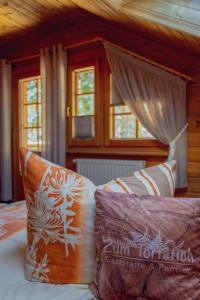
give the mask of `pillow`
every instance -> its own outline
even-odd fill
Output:
[[[95,185],[88,179],[76,173],[47,161],[27,150],[23,148],[20,151],[23,181],[26,201],[28,210],[28,219],[27,223],[28,235],[28,242],[25,273],[27,279],[33,281],[38,281],[50,283],[87,283],[91,282],[94,266],[94,246],[93,233],[94,211],[94,199]]]
[[[96,213],[95,228],[96,250],[96,265],[94,279],[91,290],[98,299],[113,300],[145,299],[154,300],[170,300],[174,299],[189,300],[200,300],[200,199],[189,199],[167,198],[156,196],[141,196],[137,195],[102,191],[96,191]]]
[[[129,193],[134,193],[139,195],[150,194],[148,195],[169,196],[174,196],[175,191],[176,173],[176,161],[170,161],[161,164],[140,170],[135,172],[129,176],[117,178],[100,187],[102,189],[106,191],[122,192]]]

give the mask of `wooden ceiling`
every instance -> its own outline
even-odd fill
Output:
[[[89,11],[110,21],[111,20],[129,27],[139,34],[143,35],[150,39],[163,43],[173,45],[178,48],[182,48],[187,50],[191,53],[199,55],[200,53],[200,0],[103,0],[99,1],[89,0],[71,0],[72,2]]]
[[[5,44],[12,46],[12,43],[21,36],[25,37],[33,33],[40,36],[44,33],[49,35],[54,31],[76,24],[86,21],[95,15],[113,23],[117,23],[126,28],[128,28],[135,33],[160,43],[176,47],[178,49],[183,49],[191,54],[199,56],[200,52],[200,0],[0,0],[0,48],[5,46]]]
[[[66,25],[71,25],[78,21],[79,22],[85,19],[87,14],[85,11],[72,2],[68,0],[0,0],[0,40],[9,40],[10,37],[16,36],[21,33],[30,32],[30,30],[34,30],[39,28],[43,30],[48,28],[50,32],[54,28],[59,27],[64,21]]]
[[[163,25],[185,32],[195,35],[200,36],[200,0],[103,0],[99,1],[89,0],[70,0],[74,3],[92,12],[100,15],[109,19],[115,20],[119,19],[126,23],[131,19],[138,17]]]
[[[146,1],[130,0],[124,0],[120,5],[120,9],[131,16],[136,16],[145,18],[158,24],[166,25],[167,26],[185,32],[195,35],[200,36],[200,0],[169,0],[165,1],[163,0],[150,0]]]

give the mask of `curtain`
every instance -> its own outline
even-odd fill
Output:
[[[11,65],[4,60],[0,60],[0,200],[7,201],[12,200],[12,162],[11,127],[12,122],[11,103]]]
[[[114,106],[120,106],[125,104],[123,98],[122,98],[116,83],[113,77],[112,79],[112,84],[111,99],[111,105]]]
[[[40,64],[42,81],[43,107],[42,112],[43,110],[42,134],[43,142],[42,157],[56,164],[60,165],[65,166],[65,161],[66,119],[66,89],[67,81],[66,77],[67,69],[67,61],[66,52],[61,45],[57,45],[52,47],[52,49],[46,48],[41,50]]]
[[[186,95],[186,85],[185,81],[178,77],[142,61],[116,48],[111,46],[108,43],[104,43],[105,48],[112,74],[114,83],[116,86],[121,98],[114,102],[119,103],[124,102],[136,116],[146,129],[155,137],[164,144],[169,145],[170,150],[168,160],[176,159],[177,163],[177,187],[187,187],[187,138]]]

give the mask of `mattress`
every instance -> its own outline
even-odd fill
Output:
[[[89,290],[87,285],[68,284],[62,285],[44,284],[37,282],[30,282],[25,279],[24,274],[26,243],[26,208],[25,203],[23,200],[22,202],[11,204],[10,205],[0,204],[0,300],[94,300],[96,299]]]

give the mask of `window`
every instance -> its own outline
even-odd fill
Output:
[[[117,140],[144,139],[149,139],[154,137],[141,125],[141,124],[136,118],[133,113],[131,113],[127,105],[121,105],[123,106],[110,107],[110,125],[111,123],[110,132],[110,138],[113,139]]]
[[[90,139],[94,138],[94,126],[95,104],[95,77],[94,66],[85,68],[79,69],[73,71],[73,103],[72,107],[73,119],[73,138],[80,139]]]
[[[70,138],[71,144],[84,145],[84,144],[89,145],[94,144],[97,138],[97,101],[96,97],[97,93],[97,81],[96,77],[97,71],[97,65],[93,64],[82,67],[72,68],[70,71],[71,85],[71,89],[69,97],[69,109],[68,113],[70,126]]]
[[[110,92],[111,90],[110,97],[110,117],[109,115],[110,121],[110,139],[117,140],[123,140],[144,139],[152,139],[154,138],[142,125],[126,105],[112,106],[112,76],[110,76]]]
[[[124,105],[118,96],[118,90],[112,84],[112,78],[110,68],[105,56],[104,50],[100,49],[97,52],[92,50],[90,55],[90,48],[87,48],[82,56],[77,50],[69,54],[68,67],[68,86],[67,109],[67,149],[68,153],[77,153],[75,154],[84,153],[88,155],[89,153],[110,154],[115,152],[120,154],[135,153],[144,147],[145,154],[155,147],[162,146],[142,125],[134,114],[130,110],[128,106]]]
[[[21,127],[21,145],[31,150],[36,151],[41,151],[42,143],[42,107],[41,84],[41,80],[40,75],[36,77],[32,77],[19,80],[20,101],[21,103],[20,117]]]

